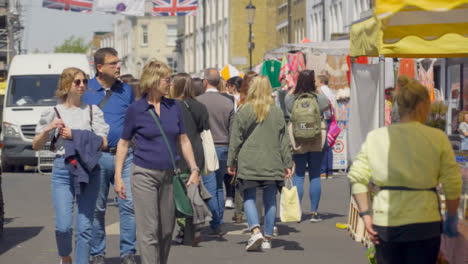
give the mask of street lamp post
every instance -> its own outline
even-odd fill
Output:
[[[249,40],[248,44],[250,63],[249,65],[250,71],[252,71],[252,51],[254,48],[254,44],[252,41],[252,26],[254,22],[255,17],[256,7],[252,4],[252,0],[250,0],[249,4],[247,5],[245,9],[246,11],[247,23],[249,26]]]

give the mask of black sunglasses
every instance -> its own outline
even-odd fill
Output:
[[[88,79],[77,79],[72,82],[77,86],[79,86],[82,82],[85,87],[88,83]]]

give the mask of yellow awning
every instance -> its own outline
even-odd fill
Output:
[[[375,16],[367,20],[352,26],[350,34],[350,50],[351,56],[373,56],[384,55],[388,57],[463,57],[468,56],[468,0],[454,0],[450,1],[444,0],[376,0]]]

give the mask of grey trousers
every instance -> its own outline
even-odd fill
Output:
[[[169,255],[175,222],[175,207],[173,197],[173,187],[172,182],[173,174],[173,170],[156,170],[148,169],[133,165],[132,186],[132,190],[135,214],[136,218],[136,235],[142,264],[167,264]]]

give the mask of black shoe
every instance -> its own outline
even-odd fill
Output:
[[[98,255],[93,257],[92,258],[90,262],[90,264],[105,264],[105,257],[102,255]]]
[[[212,237],[216,237],[221,238],[227,233],[225,232],[219,227],[214,230],[211,230],[211,231],[208,235]]]
[[[121,261],[121,264],[136,264],[135,257],[135,255],[130,253],[130,254],[125,255]]]

